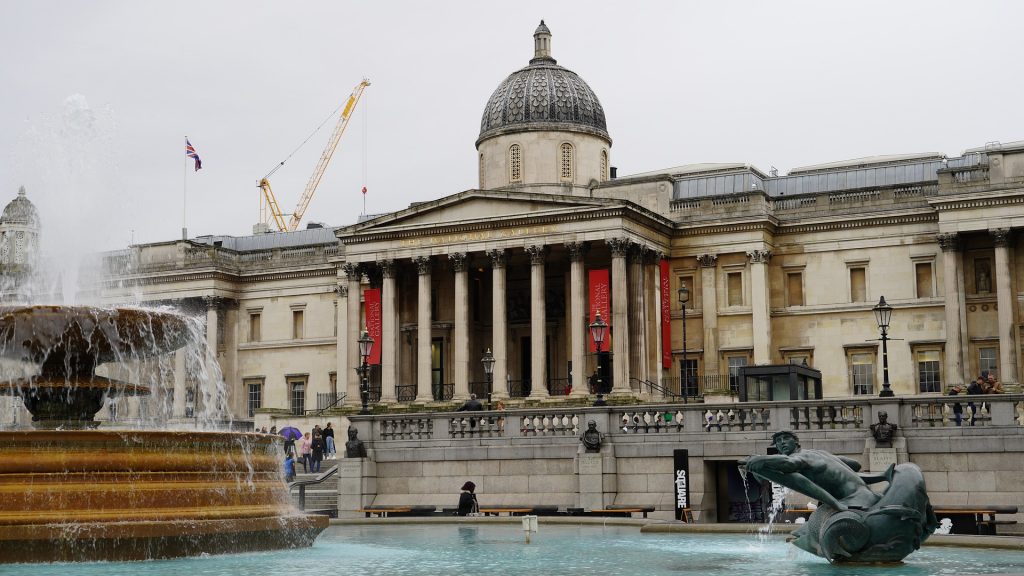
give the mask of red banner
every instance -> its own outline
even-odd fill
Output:
[[[381,293],[380,289],[365,289],[364,293],[366,328],[370,336],[375,341],[368,360],[368,364],[375,365],[381,365],[381,353],[383,341],[382,336],[382,324]]]
[[[661,259],[659,264],[660,268],[660,308],[662,336],[662,367],[668,369],[672,367],[671,319],[670,281],[669,276],[669,265],[667,259]]]
[[[598,311],[603,321],[610,326],[601,349],[606,352],[610,350],[611,340],[611,294],[608,269],[595,269],[589,271],[589,308],[588,324],[595,321]],[[596,346],[588,329],[587,337],[590,352],[597,352]]]

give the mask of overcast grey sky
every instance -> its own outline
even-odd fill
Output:
[[[0,204],[9,201],[23,183],[42,214],[48,248],[109,249],[180,237],[184,178],[188,186],[187,222],[190,234],[248,235],[259,214],[257,180],[292,151],[345,98],[364,75],[372,81],[304,219],[338,225],[354,222],[361,209],[360,187],[368,186],[367,211],[378,214],[475,187],[477,182],[474,145],[484,104],[498,84],[532,57],[532,33],[542,17],[551,29],[554,58],[587,80],[602,102],[613,142],[612,162],[623,175],[696,162],[747,162],[767,171],[870,155],[933,151],[952,155],[987,142],[1024,139],[1023,2],[551,2],[276,2],[0,1]],[[285,212],[294,207],[325,145],[333,120],[270,180]],[[185,172],[184,137],[188,135],[204,161],[201,172]]]

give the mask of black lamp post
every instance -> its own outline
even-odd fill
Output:
[[[488,348],[481,360],[485,373],[487,385],[487,411],[491,410],[492,392],[493,386],[492,382],[495,359],[489,348]]]
[[[368,331],[365,327],[358,341],[361,360],[361,365],[357,370],[361,376],[360,387],[360,394],[362,405],[359,415],[369,415],[370,411],[368,406],[369,400],[369,383],[368,378],[369,370],[368,359],[371,353],[374,343],[373,338],[369,335]]]
[[[606,322],[601,318],[599,310],[595,316],[595,321],[589,325],[591,335],[596,347],[598,367],[597,372],[598,376],[597,389],[597,395],[594,406],[605,406],[606,404],[603,396],[604,380],[602,357],[602,345],[606,335],[608,326]]]
[[[886,303],[884,296],[881,296],[879,302],[873,309],[878,326],[881,332],[882,351],[883,363],[883,387],[879,394],[880,397],[893,397],[894,394],[890,387],[887,350],[888,330],[893,308]]]
[[[687,336],[686,305],[689,299],[690,293],[689,289],[683,284],[678,290],[677,296],[683,316],[682,320],[683,334],[683,357],[681,379],[681,388],[680,392],[685,398],[688,390],[687,357]]]

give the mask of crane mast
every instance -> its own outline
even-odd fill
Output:
[[[289,221],[285,225],[285,219],[270,185],[268,178],[282,166],[284,162],[279,163],[273,170],[260,180],[259,186],[262,190],[260,208],[261,223],[269,223],[268,212],[273,219],[275,225],[279,231],[292,231],[296,230],[324,174],[326,169],[349,122],[352,113],[366,87],[370,85],[369,80],[364,78],[353,90],[340,114],[338,121],[324,150]]]

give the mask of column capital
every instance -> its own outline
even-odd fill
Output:
[[[217,310],[236,309],[238,306],[238,301],[230,298],[210,295],[201,297],[204,304],[208,310]]]
[[[624,238],[607,238],[605,241],[609,248],[613,257],[625,257],[629,250],[631,243],[630,239],[622,237]]]
[[[960,247],[960,239],[958,233],[940,233],[936,235],[936,239],[943,252],[957,251]]]
[[[770,250],[754,250],[746,252],[746,255],[752,264],[768,264],[772,253]]]
[[[348,298],[349,288],[346,284],[341,284],[336,286],[335,286],[334,290],[337,295],[341,298]]]
[[[665,254],[661,251],[653,248],[645,247],[643,253],[644,263],[649,264],[657,264],[664,258]]]
[[[504,268],[506,261],[506,255],[507,253],[505,249],[494,249],[486,251],[486,255],[490,258],[493,268]]]
[[[529,256],[532,265],[543,265],[546,259],[547,251],[547,247],[543,245],[530,245],[525,248],[525,250]]]
[[[351,281],[359,279],[359,268],[358,264],[347,262],[341,266],[341,270],[345,275],[347,279]]]
[[[717,266],[718,255],[712,254],[701,254],[696,257],[699,266],[703,268],[713,268]]]
[[[589,249],[588,243],[584,242],[569,242],[565,244],[570,256],[570,261],[575,262],[583,261],[585,255]]]
[[[1005,247],[1009,245],[1009,238],[1012,232],[1010,228],[998,228],[989,230],[989,232],[992,237],[994,246],[999,247]]]
[[[465,271],[465,266],[467,254],[464,252],[453,252],[448,254],[448,258],[454,272],[461,272]]]
[[[418,275],[427,275],[431,273],[432,264],[432,260],[430,256],[418,256],[413,258],[413,261],[417,268]]]
[[[383,277],[386,278],[394,278],[396,270],[395,263],[394,259],[386,259],[377,261],[377,265],[379,268]]]

